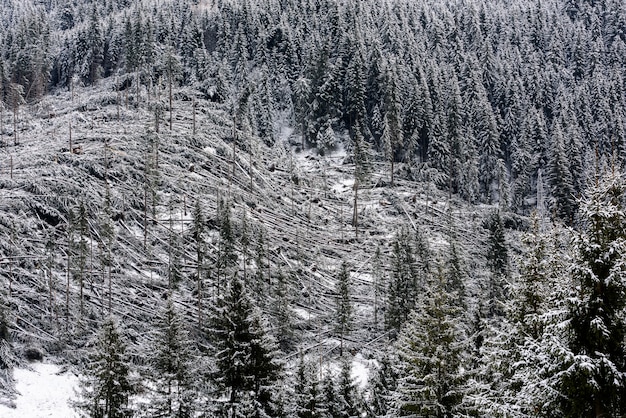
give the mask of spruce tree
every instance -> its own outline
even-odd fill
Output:
[[[227,412],[231,416],[236,416],[238,410],[246,410],[252,407],[259,412],[270,415],[273,407],[272,391],[281,375],[281,365],[277,357],[278,351],[275,341],[267,332],[267,328],[243,283],[238,277],[234,277],[230,282],[224,294],[220,296],[212,310],[209,326],[210,339],[214,347],[216,369],[212,376],[219,389],[219,396],[228,399]]]
[[[574,182],[573,177],[570,171],[569,162],[566,153],[562,129],[559,123],[556,123],[552,134],[552,154],[550,160],[549,175],[548,179],[550,183],[552,192],[552,207],[555,217],[562,221],[567,225],[571,225],[576,211],[576,203],[574,195]]]
[[[294,415],[298,418],[324,418],[324,410],[323,406],[324,400],[320,391],[318,379],[313,368],[307,361],[301,352],[294,379],[294,393],[292,410]]]
[[[272,288],[272,292],[271,301],[269,309],[275,325],[273,331],[281,350],[286,353],[290,352],[294,348],[296,341],[294,330],[294,313],[291,304],[293,300],[292,292],[288,278],[282,271],[279,271],[276,282]]]
[[[378,360],[378,365],[369,381],[370,396],[369,399],[369,408],[373,417],[385,417],[389,415],[393,408],[392,396],[397,386],[397,374],[392,364],[392,360],[388,354],[384,353],[382,357]]]
[[[504,301],[507,293],[506,282],[509,276],[509,264],[508,247],[505,239],[503,222],[499,211],[495,211],[491,215],[487,222],[489,233],[487,253],[487,262],[490,272],[487,292],[488,298],[488,312],[489,316],[502,316],[504,312],[502,304]]]
[[[157,324],[157,334],[154,344],[152,363],[154,373],[153,378],[155,385],[155,390],[151,404],[151,411],[154,415],[181,418],[190,417],[194,415],[195,394],[193,392],[193,380],[192,370],[193,354],[191,350],[192,343],[188,336],[180,317],[173,304],[170,293],[164,308],[161,312]]]
[[[445,291],[446,277],[440,267],[435,275],[431,277],[423,306],[411,312],[410,316],[396,343],[399,373],[398,385],[394,393],[394,412],[396,416],[417,416],[448,417],[462,413],[461,406],[465,389],[465,378],[461,363],[461,343],[457,325],[457,309],[451,306],[450,295]]]
[[[580,216],[584,229],[574,237],[575,256],[571,267],[572,290],[566,302],[567,314],[563,323],[567,328],[566,340],[552,375],[553,389],[563,395],[556,400],[561,416],[570,417],[587,417],[620,416],[626,413],[626,345],[625,341],[626,275],[626,218],[624,208],[624,200],[626,196],[626,186],[623,179],[616,175],[611,175],[599,180],[596,186],[591,188],[582,202]]]
[[[113,318],[107,318],[102,325],[93,350],[89,357],[85,372],[80,382],[81,389],[80,398],[75,404],[76,409],[85,417],[114,418],[119,418],[132,416],[132,411],[129,406],[129,399],[134,390],[129,378],[130,366],[126,357],[126,347],[117,325]]]
[[[10,326],[7,313],[8,308],[4,302],[4,298],[2,294],[0,294],[0,395],[5,396],[11,396],[13,391],[13,368],[16,362],[16,358],[14,354],[9,331],[10,330]]]
[[[361,416],[362,402],[355,383],[352,377],[352,364],[350,356],[345,356],[341,358],[341,367],[339,377],[338,388],[339,410],[338,418],[348,418]]]

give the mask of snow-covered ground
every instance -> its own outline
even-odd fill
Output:
[[[43,418],[47,417],[58,418],[73,418],[78,416],[68,403],[74,396],[74,389],[77,383],[77,377],[70,372],[64,371],[57,365],[42,363],[32,363],[29,369],[15,369],[14,374],[18,394],[14,402],[14,409],[0,403],[0,418]]]

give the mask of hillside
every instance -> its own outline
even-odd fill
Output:
[[[325,417],[454,416],[592,416],[624,414],[626,296],[622,268],[625,253],[623,167],[626,160],[626,10],[620,0],[472,1],[203,0],[73,1],[5,1],[0,8],[0,400],[8,405],[17,394],[12,372],[41,357],[79,375],[75,409],[89,416]]]

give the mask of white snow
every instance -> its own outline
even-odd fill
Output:
[[[358,353],[354,358],[352,364],[351,376],[353,380],[361,390],[362,389],[366,388],[369,379],[370,363],[362,357],[361,353]]]
[[[0,404],[0,418],[43,418],[47,417],[60,418],[74,418],[78,416],[69,404],[69,400],[74,397],[77,377],[71,373],[61,370],[59,366],[53,364],[39,363],[32,363],[29,369],[14,369],[14,376],[18,394],[14,402],[16,408],[11,408]]]

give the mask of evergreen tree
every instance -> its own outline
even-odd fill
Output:
[[[275,284],[273,287],[272,301],[270,304],[270,312],[273,318],[273,323],[276,324],[274,328],[274,334],[281,350],[286,353],[290,352],[294,347],[296,343],[294,329],[294,313],[291,304],[293,300],[292,292],[288,278],[282,271],[279,271]]]
[[[126,358],[126,348],[116,322],[111,318],[107,318],[102,325],[83,377],[80,383],[81,388],[80,399],[74,404],[80,414],[86,417],[119,418],[132,416],[132,411],[129,407],[128,402],[134,391],[133,387],[129,379],[130,367]]]
[[[461,344],[457,328],[457,310],[451,306],[450,296],[445,290],[446,278],[440,267],[438,271],[431,279],[426,292],[426,299],[423,306],[411,312],[409,319],[398,338],[396,345],[399,361],[399,373],[398,386],[394,393],[394,415],[399,416],[417,416],[448,417],[463,413],[461,406],[465,389],[465,378],[461,364]]]
[[[352,365],[351,358],[347,356],[341,357],[341,366],[338,385],[339,412],[336,418],[348,418],[361,416],[362,403],[355,384],[352,378]]]
[[[324,411],[324,417],[331,418],[336,418],[340,417],[341,409],[341,405],[336,388],[335,387],[335,382],[332,375],[328,372],[324,377],[322,384],[323,395]]]
[[[373,416],[377,418],[382,417],[387,417],[392,411],[392,395],[396,389],[398,377],[393,367],[391,358],[386,353],[378,362],[378,366],[369,381],[370,394],[369,401],[369,408]]]
[[[195,393],[193,391],[192,370],[193,354],[191,350],[192,343],[189,338],[178,313],[175,309],[170,294],[165,307],[160,314],[157,326],[157,335],[154,344],[152,363],[154,374],[155,391],[153,395],[153,401],[150,406],[152,415],[182,418],[194,416]]]
[[[415,245],[411,245],[411,239],[406,229],[400,229],[393,244],[393,253],[391,263],[391,274],[387,296],[387,304],[385,316],[385,322],[387,329],[399,330],[408,317],[411,311],[419,303],[425,282],[425,277],[430,273],[430,250],[426,239],[420,231],[415,232]]]
[[[293,413],[298,418],[322,418],[324,415],[323,398],[319,388],[319,383],[312,367],[306,360],[303,354],[301,353],[296,372],[294,384]]]
[[[281,374],[281,365],[277,357],[277,347],[272,337],[268,334],[266,325],[263,321],[258,310],[254,305],[242,282],[238,277],[234,277],[230,282],[225,294],[219,297],[214,307],[210,320],[210,338],[214,346],[216,370],[213,374],[213,378],[219,389],[221,397],[228,399],[227,412],[230,416],[251,408],[258,412],[272,416],[273,401],[272,392]]]
[[[487,253],[487,262],[490,272],[488,287],[488,307],[490,316],[503,316],[502,302],[504,302],[507,291],[506,286],[506,282],[509,276],[509,270],[508,249],[505,238],[503,223],[499,211],[495,211],[490,216],[488,223],[489,235]]]
[[[599,180],[596,186],[591,188],[581,206],[580,216],[584,229],[574,239],[574,259],[571,268],[572,280],[570,294],[566,301],[566,315],[562,324],[567,332],[562,333],[560,349],[551,352],[558,354],[554,364],[547,371],[552,389],[563,395],[552,399],[551,407],[562,417],[586,417],[619,416],[626,413],[626,359],[624,311],[626,307],[626,278],[624,264],[626,249],[626,220],[624,212],[625,184],[618,175],[611,175]]]
[[[10,325],[7,316],[7,307],[4,302],[4,298],[2,294],[0,294],[0,395],[10,397],[13,391],[13,368],[17,360],[14,354],[9,331]]]
[[[555,216],[566,224],[572,224],[576,208],[576,204],[574,194],[574,183],[566,154],[562,128],[558,122],[552,131],[552,154],[550,160],[549,175],[548,179],[550,183],[552,192],[553,202],[552,206]]]

